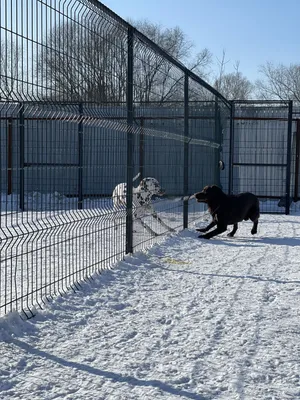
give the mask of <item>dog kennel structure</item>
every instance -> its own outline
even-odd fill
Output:
[[[154,202],[156,212],[176,230],[182,230],[202,218],[205,210],[189,197],[208,183],[220,185],[226,193],[251,191],[260,196],[263,212],[289,213],[291,200],[298,200],[299,166],[299,125],[290,102],[231,102],[195,74],[102,4],[96,0],[44,1],[32,0],[26,12],[22,12],[23,3],[4,0],[0,27],[1,56],[0,81],[0,196],[1,222],[0,315],[15,309],[31,317],[35,308],[54,296],[70,289],[78,290],[81,281],[110,267],[127,253],[144,248],[160,240],[167,231],[160,231],[156,238],[143,231],[137,231],[132,213],[133,177],[139,172],[141,177],[155,177],[166,191],[165,198]],[[121,182],[127,182],[126,208],[120,216],[113,211],[111,196],[114,187]],[[22,9],[15,14],[15,3]],[[158,228],[153,221],[151,226],[154,231]],[[118,217],[118,229],[114,228]]]

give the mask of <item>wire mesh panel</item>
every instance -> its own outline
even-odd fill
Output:
[[[182,201],[174,197],[182,195],[183,185],[183,118],[184,74],[182,70],[163,57],[156,49],[150,48],[144,38],[136,33],[134,40],[134,83],[133,87],[134,101],[134,121],[139,130],[135,137],[133,155],[134,173],[140,174],[134,186],[133,191],[134,232],[133,243],[134,248],[146,247],[158,240],[159,236],[169,232],[175,232],[175,229],[182,229],[183,224],[182,215]]]
[[[292,107],[290,103],[286,102],[269,102],[265,104],[262,102],[235,102],[234,109],[234,131],[232,141],[231,187],[230,190],[234,193],[249,191],[257,195],[261,201],[261,208],[263,212],[284,212],[288,213],[289,209],[291,192],[290,181],[291,149]]]
[[[230,112],[231,108],[229,104],[202,87],[190,78],[189,85],[188,129],[189,137],[188,182],[188,192],[192,194],[201,191],[205,185],[216,185],[224,189],[227,179],[223,173],[224,165],[224,143],[229,136],[230,120]],[[196,203],[194,199],[189,201],[189,222],[193,223],[201,219],[206,218],[206,206],[202,203]],[[226,164],[226,169],[228,168],[228,164]]]
[[[44,301],[71,288],[75,289],[80,286],[80,282],[105,268],[109,267],[125,254],[125,238],[115,227],[111,195],[116,181],[124,179],[124,168],[126,164],[126,105],[128,28],[126,24],[88,1],[67,1],[1,0],[1,87],[1,227],[0,314],[5,313],[14,309],[23,310],[29,317],[33,312],[35,306],[42,306]]]
[[[1,0],[0,23],[0,140],[1,144],[0,159],[1,226],[0,315],[16,309],[31,317],[35,308],[54,296],[79,287],[81,282],[113,264],[127,253],[146,248],[166,235],[179,231],[203,216],[203,211],[190,196],[208,183],[221,183],[218,164],[222,155],[222,143],[228,120],[230,104],[217,92],[183,65],[99,2],[87,0]]]
[[[300,112],[299,108],[294,107],[293,110],[292,136],[292,144],[291,167],[291,183],[292,197],[295,202],[299,201],[300,197],[300,193],[299,189],[300,185]]]

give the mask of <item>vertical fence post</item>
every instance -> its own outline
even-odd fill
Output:
[[[83,121],[82,123],[83,115],[83,104],[79,102],[79,113],[80,117],[78,127],[78,199],[77,208],[81,210],[83,207]]]
[[[128,50],[127,59],[127,110],[127,180],[126,203],[126,254],[133,252],[133,226],[132,203],[133,181],[133,129],[132,131],[133,123],[133,50],[134,28],[130,26],[128,27],[127,46],[127,52]]]
[[[189,176],[189,144],[188,140],[189,134],[189,77],[187,71],[185,71],[184,82],[184,140],[184,163],[183,186],[183,190],[184,196],[188,196],[188,192],[189,184],[188,180]],[[183,204],[183,227],[185,230],[188,226],[188,199],[184,199]]]
[[[231,101],[230,118],[230,133],[229,154],[229,168],[228,189],[228,194],[232,194],[233,186],[233,172],[234,152],[234,126],[235,108],[234,101]]]
[[[292,128],[292,123],[293,105],[293,101],[289,101],[288,112],[288,122],[287,143],[287,157],[286,178],[286,196],[285,209],[285,213],[287,216],[290,212],[290,192],[291,170],[291,150]]]
[[[145,142],[144,133],[144,117],[141,117],[140,120],[140,128],[141,126],[139,137],[139,171],[140,175],[139,179],[142,180],[144,177],[144,153],[145,151],[144,146]]]
[[[299,193],[299,166],[300,158],[299,160],[300,146],[300,119],[297,119],[296,126],[296,146],[295,165],[295,173],[294,192],[294,200],[295,202],[298,201]]]
[[[24,128],[25,130],[24,121],[24,104],[20,102],[19,117],[19,139],[20,143],[19,148],[19,194],[19,206],[22,211],[26,210],[25,209],[24,200],[25,193],[24,192],[25,188],[24,175],[24,169],[25,143],[25,139]]]
[[[8,120],[8,124],[7,143],[7,195],[11,195],[12,193],[12,134],[13,118],[9,116]]]
[[[1,216],[2,209],[2,161],[2,147],[1,136],[0,139],[0,214]],[[7,201],[4,197],[3,201],[7,202],[5,201]],[[1,271],[0,273],[0,279],[1,277]],[[0,133],[1,131],[1,126],[0,128]],[[1,224],[0,222],[0,226],[1,228]],[[3,168],[5,168],[4,166]]]
[[[214,115],[215,121],[215,141],[219,143],[220,147],[216,150],[218,153],[218,161],[214,169],[214,182],[219,186],[221,185],[220,180],[220,169],[217,167],[219,162],[221,159],[221,123],[220,118],[219,101],[217,96],[215,96],[215,117]]]

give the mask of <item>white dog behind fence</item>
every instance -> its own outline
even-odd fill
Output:
[[[142,219],[145,215],[149,214],[159,222],[162,226],[170,231],[175,231],[163,222],[154,209],[151,201],[153,196],[162,196],[165,192],[161,187],[159,183],[156,179],[151,177],[146,178],[142,179],[137,187],[133,187],[133,196],[132,201],[133,215],[133,219],[137,221],[150,233],[155,236],[159,235],[149,227]],[[126,183],[119,183],[115,188],[112,195],[113,205],[116,216],[118,211],[123,210],[126,205],[126,201],[127,187]],[[140,174],[139,172],[133,179],[133,182],[139,178]],[[116,219],[115,221],[115,227],[117,230]]]

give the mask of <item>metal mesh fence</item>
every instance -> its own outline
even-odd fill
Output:
[[[292,110],[292,102],[285,101],[243,101],[234,101],[233,132],[229,157],[231,163],[230,176],[228,180],[229,191],[235,193],[247,191],[253,192],[260,198],[262,212],[288,213],[292,197],[291,168],[293,131]]]
[[[126,254],[143,249],[158,242],[168,234],[182,230],[202,219],[206,208],[189,197],[206,185],[217,184],[227,193],[250,191],[259,196],[263,211],[288,213],[291,199],[298,200],[299,164],[299,124],[290,102],[230,102],[183,65],[96,0],[1,0],[0,17],[0,167],[1,221],[0,316],[15,309],[30,317],[47,300],[70,289],[77,290],[81,282],[112,266]]]
[[[182,229],[202,217],[204,210],[188,197],[207,183],[220,183],[218,164],[221,153],[222,138],[229,125],[230,105],[223,97],[193,73],[99,2],[90,0],[1,0],[0,22],[0,116],[1,142],[0,163],[1,223],[0,316],[15,309],[31,317],[35,308],[51,298],[70,289],[76,290],[82,281],[110,267],[127,253],[146,248],[168,234]]]
[[[300,172],[299,174],[300,168],[300,111],[299,107],[293,107],[292,130],[292,140],[291,163],[291,195],[294,202],[299,201],[300,197],[299,187],[300,181]]]

